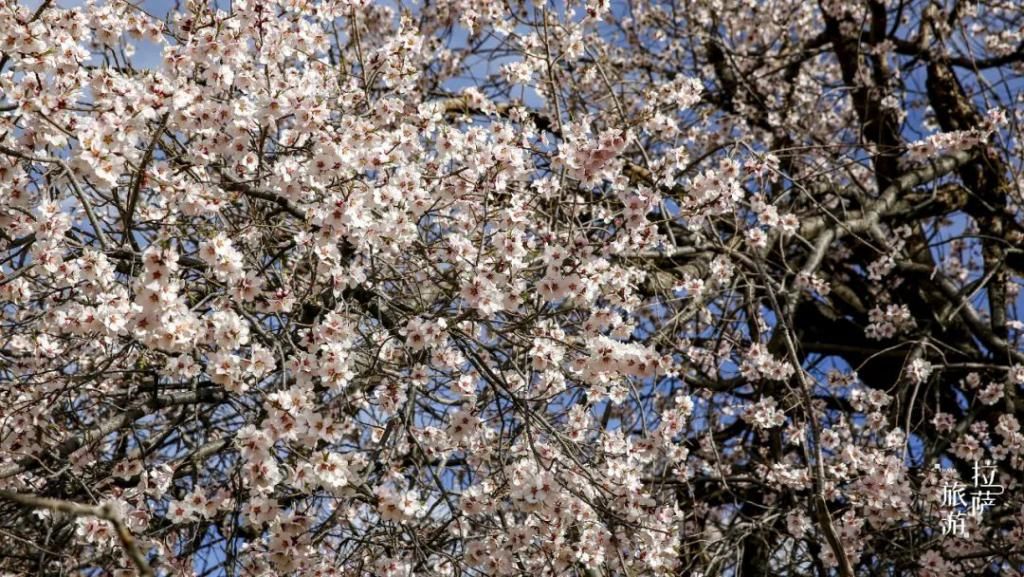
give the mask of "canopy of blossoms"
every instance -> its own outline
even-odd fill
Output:
[[[0,1],[0,572],[6,575],[316,576],[1019,575],[1024,571],[1024,321],[1024,162],[1024,12],[1016,0],[507,0]]]

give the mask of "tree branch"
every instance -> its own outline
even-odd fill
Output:
[[[127,555],[136,568],[140,577],[153,577],[155,574],[133,535],[109,503],[97,506],[85,505],[69,501],[45,498],[32,495],[0,490],[0,499],[6,500],[28,508],[37,509],[46,509],[63,513],[73,516],[92,516],[108,521],[114,528],[118,538]]]

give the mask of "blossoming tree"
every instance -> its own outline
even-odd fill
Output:
[[[681,0],[675,1],[301,0],[17,2],[0,1],[0,571],[15,575],[720,575],[1019,575],[1024,568],[1024,354],[1021,350],[1024,234],[1021,124],[1024,120],[1024,14],[1016,0]]]

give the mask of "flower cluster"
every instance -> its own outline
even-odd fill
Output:
[[[1024,374],[1021,310],[1021,113],[1006,98],[1020,82],[1020,12],[976,3],[929,7],[841,2],[690,0],[684,3],[571,0],[553,5],[472,0],[398,3],[381,0],[189,0],[158,14],[137,2],[13,2],[0,2],[0,481],[0,574],[146,574],[514,576],[776,574],[979,574],[993,571],[1024,537],[1020,478],[1024,449],[1018,406]],[[936,495],[977,461],[990,461],[1005,488],[997,514],[969,520],[971,535],[937,544]],[[957,43],[956,29],[971,32],[971,52]]]

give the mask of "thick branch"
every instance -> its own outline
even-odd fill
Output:
[[[113,526],[120,542],[126,553],[141,577],[153,577],[155,574],[145,556],[130,531],[109,503],[97,506],[86,505],[73,502],[46,498],[3,490],[0,490],[0,499],[6,500],[28,508],[39,509],[46,509],[63,513],[74,516],[91,516],[106,520]]]

